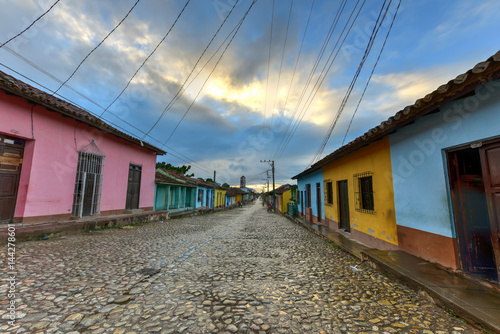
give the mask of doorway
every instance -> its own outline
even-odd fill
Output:
[[[448,164],[450,187],[454,220],[461,266],[463,270],[478,276],[498,281],[498,275],[494,252],[494,245],[492,237],[492,225],[487,196],[486,185],[492,182],[488,165],[494,163],[495,159],[500,158],[500,154],[485,149],[467,147],[448,152]],[[500,152],[500,148],[496,149]]]
[[[350,232],[350,220],[349,211],[348,188],[348,184],[347,180],[337,181],[338,188],[339,208],[339,212],[340,228],[345,230],[346,232]]]
[[[11,222],[14,216],[16,202],[24,150],[24,141],[16,138],[0,135],[0,222]]]
[[[316,183],[316,188],[317,206],[317,222],[321,224],[322,220],[321,221],[322,213],[322,206],[321,197],[322,199],[321,185],[320,183]]]
[[[126,206],[126,210],[130,210],[139,209],[140,187],[141,183],[141,179],[142,167],[134,164],[130,164],[129,168],[128,185],[127,189]]]

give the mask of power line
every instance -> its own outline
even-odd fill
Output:
[[[385,0],[383,4],[369,40],[366,47],[365,52],[360,63],[356,72],[348,88],[337,113],[324,138],[322,143],[319,148],[312,160],[309,166],[311,165],[320,158],[327,143],[345,107],[359,75],[370,52],[377,34],[390,6],[391,0],[380,22],[380,26],[378,23],[384,9],[386,1]]]
[[[108,37],[120,26],[133,10],[137,5],[140,1],[141,0],[137,0],[127,13],[117,25],[104,37],[102,41],[89,52],[78,65],[74,71],[72,73],[55,91],[52,95],[53,95],[59,91],[76,73],[89,56],[99,47],[103,44]]]
[[[272,114],[271,119],[271,125],[273,124],[274,112],[276,104],[276,101],[279,100],[279,88],[284,57],[287,43],[288,35],[289,28],[292,11],[293,5],[293,0],[291,0],[289,13],[286,30],[283,49],[281,58],[280,67],[278,74],[278,78],[276,88],[276,92],[272,110],[271,109]]]
[[[257,1],[258,0],[253,0],[249,8],[246,12],[244,16],[241,20],[238,27],[228,43],[217,61],[214,67],[202,85],[200,89],[190,105],[179,121],[170,135],[163,145],[166,145],[176,131],[179,126],[182,122],[196,101],[199,95],[208,81],[211,76],[214,72],[228,48],[234,39],[242,25],[247,16],[254,5]]]
[[[319,90],[320,86],[329,70],[328,63],[332,64],[336,57],[330,62],[330,60],[335,51],[339,52],[342,45],[337,49],[338,44],[344,33],[360,1],[358,0],[348,20],[339,36],[336,43],[332,49],[329,57],[325,63],[322,70],[320,72],[318,77],[307,98],[305,103],[294,124],[292,130],[288,136],[278,155],[278,159],[281,157],[292,138],[302,121],[311,104],[314,97]],[[304,89],[302,94],[296,107],[298,109],[306,93],[306,89]],[[351,25],[351,29],[357,19],[357,14]],[[313,77],[313,73],[312,72],[308,80],[311,81]],[[344,6],[339,14],[341,15],[346,4],[344,1]],[[350,28],[344,38],[344,42],[347,37],[350,30]],[[362,6],[358,12],[358,16],[361,10]],[[338,15],[337,23],[340,17]],[[328,67],[328,70],[325,69]]]
[[[37,18],[26,28],[19,33],[2,44],[1,43],[0,48],[4,47],[7,44],[11,41],[15,39],[31,28],[32,26],[44,16],[52,10],[52,8],[61,0],[57,0],[50,8]]]
[[[271,18],[270,35],[269,46],[267,70],[266,87],[264,106],[264,117],[263,128],[267,127],[266,126],[267,101],[268,97],[270,69],[271,58],[272,46],[273,29],[274,21],[275,0],[273,0]],[[267,154],[267,145],[266,147],[266,156]]]
[[[212,172],[200,165],[198,163],[168,146],[164,145],[169,151],[168,153],[174,156],[180,160],[192,164],[196,168],[208,173],[211,174]],[[53,92],[51,89],[28,77],[6,65],[0,62],[0,65],[6,68],[24,78],[34,83],[49,92]],[[56,95],[68,102],[96,117],[99,115],[87,109],[75,102],[57,93]],[[136,135],[130,131],[124,128],[109,120],[106,120],[106,123],[113,126],[118,129],[131,136],[136,137]],[[108,112],[126,124],[138,131],[143,132],[132,124],[126,121],[117,115],[116,115],[111,112]],[[162,142],[148,135],[148,137],[162,146]],[[186,158],[187,159],[180,158],[170,152],[172,151]],[[80,95],[93,102],[93,101],[83,95],[79,93]],[[95,101],[94,104],[99,105]],[[52,75],[49,76],[53,77]]]
[[[164,109],[163,111],[151,128],[147,131],[143,138],[149,134],[159,122],[161,119],[176,101],[178,96],[180,96],[183,92],[183,90],[187,82],[195,70],[198,64],[216,37],[227,20],[233,11],[239,1],[237,0],[234,4],[229,13],[219,27],[205,48],[193,67],[193,68],[182,85],[181,86],[178,91],[169,103]]]
[[[4,49],[27,64],[34,68],[48,77],[52,79],[59,84],[63,82],[63,81],[59,79],[40,67],[29,60],[20,54],[10,48],[11,47],[6,46]],[[84,99],[95,105],[99,108],[104,110],[104,107],[100,105],[96,102],[76,90],[69,85],[66,85],[66,87]],[[59,94],[55,94],[57,95],[61,97],[63,97]],[[2,64],[3,66],[8,68],[8,67]]]
[[[377,65],[380,59],[382,53],[384,49],[390,33],[392,29],[395,20],[401,3],[401,0],[400,0],[393,16],[391,24],[389,28],[381,49],[379,53],[378,57],[373,67],[365,86],[362,94],[360,98],[353,114],[350,121],[342,142],[341,146],[343,146],[345,142],[346,138],[358,109],[367,89]]]
[[[318,77],[298,117],[293,126],[292,130],[289,134],[280,150],[277,154],[277,159],[281,158],[301,122],[312,103],[312,102],[333,64],[340,50],[356,21],[366,1],[364,0],[345,35],[341,44],[339,45],[341,39],[359,4],[360,0],[358,0],[349,17],[333,48]],[[307,86],[303,91],[295,108],[298,109],[306,91]],[[308,85],[312,79],[313,71],[308,80]],[[340,14],[341,16],[346,3],[345,3]],[[336,56],[332,58],[335,52],[337,50]]]
[[[299,61],[301,55],[306,34],[308,29],[311,16],[312,12],[315,2],[315,0],[313,0],[311,6],[309,13],[308,19],[305,27],[304,32],[299,50],[295,64],[295,65],[287,94],[283,108],[283,113],[285,113],[292,86],[295,76]],[[281,140],[277,147],[277,152],[280,147],[290,126],[290,122],[289,122],[286,130],[285,131]],[[281,124],[282,120],[281,118],[278,128]],[[291,119],[295,116],[294,112]],[[276,155],[275,153],[275,157],[276,159]]]
[[[5,49],[6,50],[40,72],[49,77],[60,84],[62,81],[45,70],[41,68],[26,58],[16,52],[10,48],[6,46]],[[70,85],[65,86],[70,89],[81,97],[98,107],[99,109],[104,110],[104,107],[100,105],[93,100],[74,89]],[[2,63],[0,65],[1,65],[15,73],[35,83],[47,91],[52,92],[52,90],[46,87],[32,79],[31,79],[26,76]],[[56,95],[65,100],[92,114],[97,117],[99,117],[97,114],[92,112],[80,105],[65,97],[58,93],[54,93],[53,95]],[[134,125],[125,120],[111,111],[109,113],[127,125],[138,131],[140,133],[145,133],[138,128]],[[108,120],[105,121],[118,128],[135,137],[136,135],[129,131],[123,128]],[[158,143],[159,145],[163,145],[163,143],[148,134],[148,137]],[[182,154],[169,147],[168,145],[163,146],[170,150],[169,151],[173,151],[182,156]],[[184,160],[183,161],[194,164],[198,164],[191,159],[183,155],[183,156],[194,162],[191,162]],[[206,172],[211,173],[211,171],[205,170]],[[196,167],[202,169],[204,167]]]
[[[180,97],[183,92],[195,81],[205,68],[217,54],[231,36],[233,33],[238,27],[240,23],[237,23],[233,29],[215,51],[212,55],[205,63],[198,72],[191,80],[183,90],[178,92],[180,94],[176,94],[174,97],[165,108],[164,111],[168,111],[171,107]]]
[[[303,89],[296,104],[293,114],[286,129],[284,134],[285,142],[280,150],[279,146],[276,155],[278,160],[286,147],[293,136],[297,128],[305,114],[305,109],[302,110],[297,117],[297,119],[294,124],[290,133],[289,131],[290,127],[299,109],[303,99],[307,91],[312,80],[323,55],[337,25],[347,3],[347,0],[343,0],[330,27],[310,73],[307,79]],[[358,1],[355,8],[358,6],[359,0]]]
[[[102,117],[105,112],[118,100],[128,87],[137,74],[142,68],[152,55],[153,55],[169,34],[177,22],[191,0],[187,0],[186,4],[184,6],[172,25],[168,31],[156,46],[153,50],[145,59],[129,80],[126,85],[116,98],[109,104],[101,114],[100,117]]]

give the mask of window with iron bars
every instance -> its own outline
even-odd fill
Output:
[[[324,183],[324,189],[325,205],[333,206],[333,182],[330,180],[325,180]]]
[[[373,179],[373,172],[365,172],[363,173],[354,174],[354,187],[357,191],[355,193],[356,211],[362,212],[364,213],[375,214],[374,202]]]
[[[95,144],[95,142],[91,142],[94,144],[98,151],[80,151],[79,153],[74,194],[72,216],[77,217],[88,216],[100,214],[102,195],[102,181],[103,177],[102,172],[104,164],[105,156]]]

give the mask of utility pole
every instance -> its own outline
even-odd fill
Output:
[[[275,187],[275,171],[274,160],[260,160],[260,162],[265,162],[269,163],[272,168],[273,184],[273,209],[275,212],[276,202],[276,198],[274,193]]]
[[[269,179],[261,179],[267,182],[267,192],[269,192]],[[264,186],[264,191],[266,188],[266,186]]]

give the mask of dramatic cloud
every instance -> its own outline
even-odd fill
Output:
[[[291,1],[257,1],[229,46],[227,45],[250,4],[252,0],[240,0],[223,26],[221,25],[236,1],[230,0],[192,0],[165,39],[130,83],[127,89],[102,116],[105,120],[138,137],[166,149],[169,153],[160,159],[176,164],[192,164],[196,176],[209,177],[214,169],[222,182],[238,184],[240,176],[246,175],[250,184],[263,185],[268,166],[259,160],[276,159],[277,183],[291,182],[290,177],[306,168],[336,116],[343,98],[363,56],[366,44],[383,2],[367,2],[345,40],[341,33],[357,3],[349,2],[341,13],[339,3],[325,0],[315,1],[305,38],[302,42],[311,7],[310,1],[294,1],[289,19]],[[497,51],[495,43],[500,26],[496,13],[500,6],[496,0],[475,3],[465,0],[436,2],[404,1],[381,59],[346,138],[351,140]],[[0,50],[0,63],[53,90],[69,77],[84,58],[124,17],[136,1],[106,2],[64,0],[60,2],[28,31]],[[165,36],[185,5],[186,1],[140,1],[127,18],[85,62],[59,94],[99,116],[117,98],[139,67]],[[19,33],[52,5],[53,1],[20,0],[16,1],[0,1],[3,9],[0,15],[0,43]],[[326,155],[341,145],[355,108],[389,26],[388,21],[381,29],[358,80],[325,150]],[[338,22],[328,43],[323,44],[337,16]],[[199,59],[219,27],[219,32],[203,56]],[[394,3],[387,19],[394,15]],[[19,77],[4,66],[2,70]],[[335,59],[330,68],[327,59]]]

